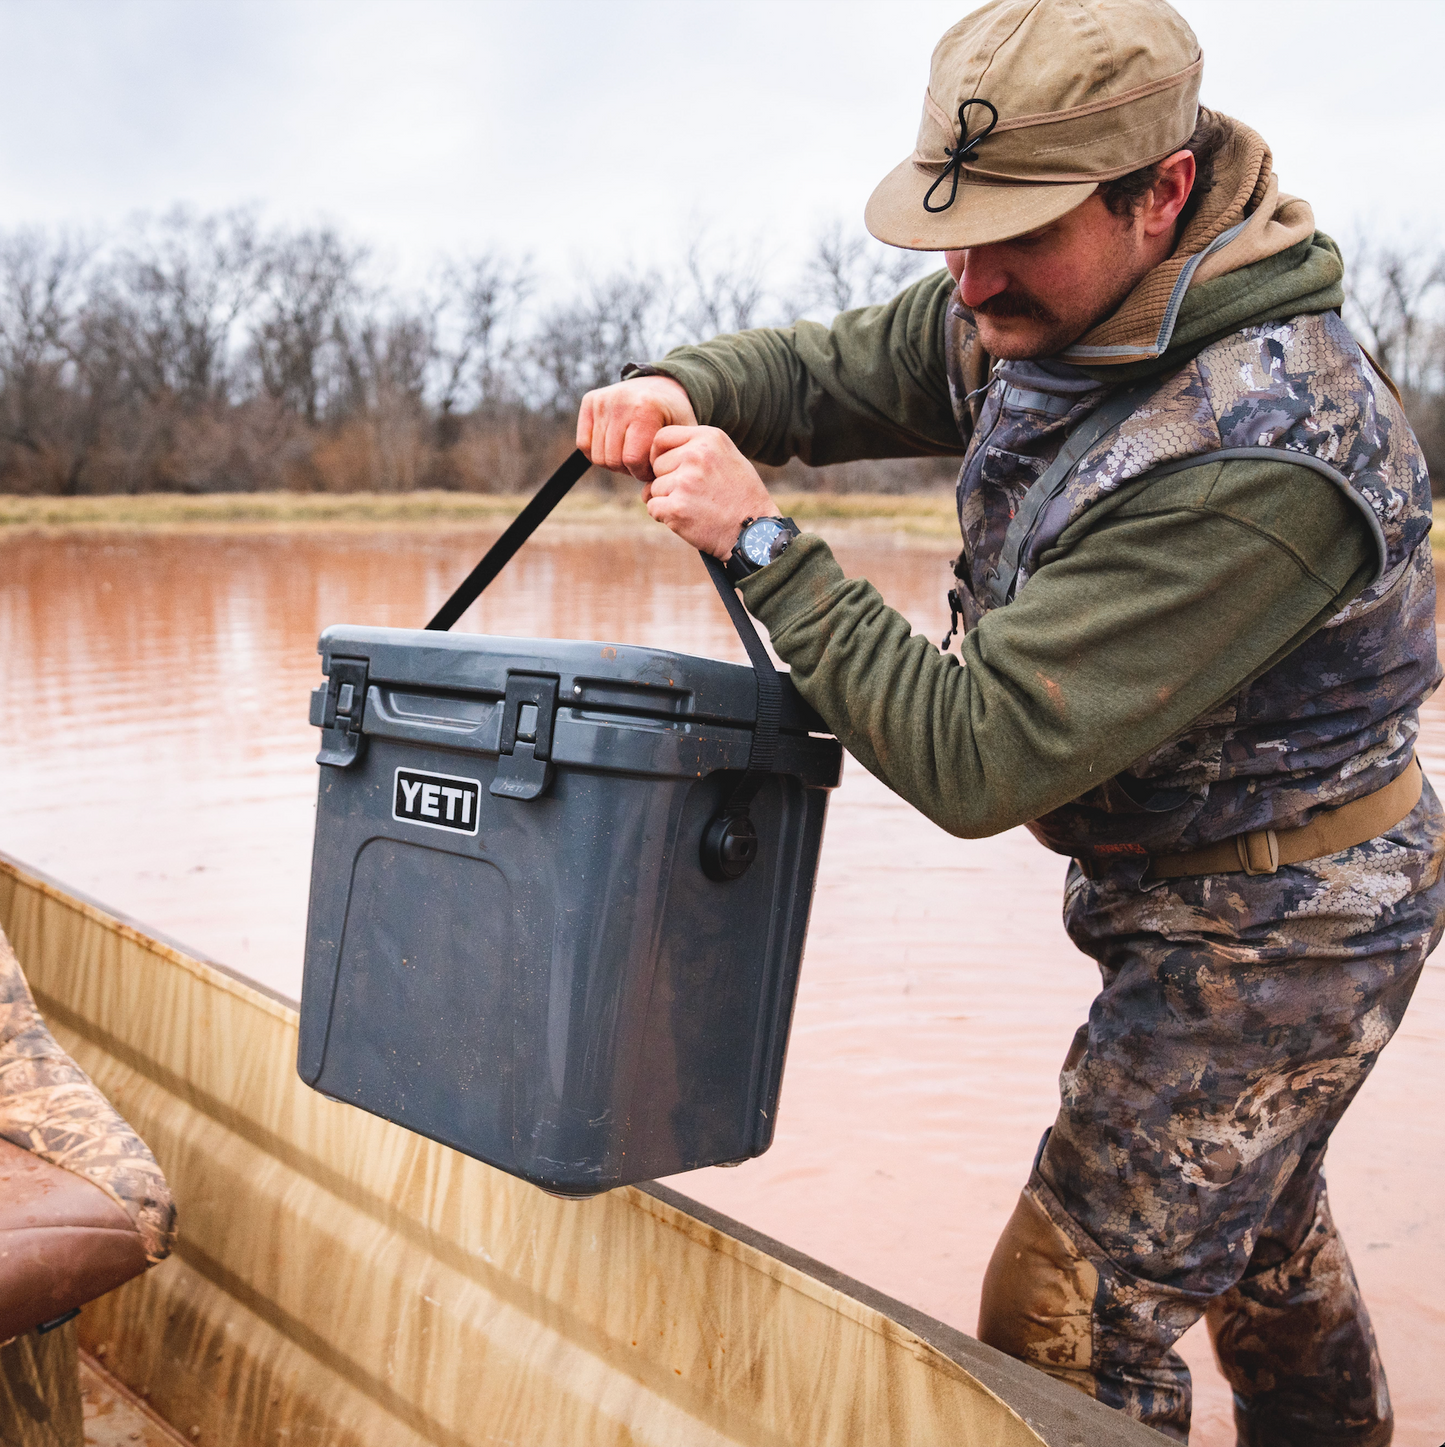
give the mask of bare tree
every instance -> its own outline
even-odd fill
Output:
[[[448,266],[442,276],[442,300],[434,309],[448,338],[437,347],[437,404],[443,416],[450,416],[469,400],[474,408],[487,412],[518,398],[521,390],[515,372],[520,356],[523,311],[536,282],[529,258],[515,263],[490,251]]]
[[[719,334],[737,332],[764,324],[762,312],[767,302],[768,292],[764,262],[756,247],[749,252],[734,254],[729,263],[720,264],[712,259],[704,237],[699,236],[688,246],[684,268],[690,294],[682,307],[678,320],[683,341],[702,340]]]
[[[617,381],[621,368],[630,360],[643,361],[663,353],[676,324],[672,289],[656,271],[620,270],[587,285],[580,300],[556,306],[544,314],[529,350],[532,378],[530,402],[553,415],[574,411],[586,391]]]
[[[250,350],[264,390],[313,425],[321,421],[332,391],[348,392],[344,364],[340,366],[346,311],[361,295],[359,273],[367,254],[363,248],[349,246],[328,228],[286,236],[271,244],[259,317],[252,332]]]
[[[793,306],[799,315],[817,314],[828,317],[843,311],[886,301],[936,262],[935,256],[887,247],[862,232],[847,230],[837,221],[819,235],[812,254],[805,265],[802,282]]]
[[[820,234],[791,290],[776,286],[778,267],[764,252],[696,237],[670,267],[568,276],[566,291],[546,293],[530,262],[488,250],[441,267],[429,291],[407,289],[380,275],[364,248],[324,226],[263,233],[247,211],[202,216],[179,210],[137,225],[106,248],[30,229],[0,234],[0,489],[68,492],[176,488],[521,488],[570,447],[571,417],[584,391],[616,380],[625,361],[657,359],[676,344],[884,301],[933,262],[928,255],[894,251],[836,223]],[[1438,246],[1372,244],[1356,247],[1348,300],[1350,323],[1400,382],[1408,414],[1436,473],[1445,478],[1445,253]],[[821,474],[789,472],[793,485],[896,490],[937,483],[920,465],[866,463]]]
[[[64,235],[53,241],[38,230],[25,230],[0,239],[0,438],[35,455],[60,444],[70,406],[69,389],[73,383],[72,350],[75,322],[84,304],[86,275],[92,249]]]
[[[257,298],[267,279],[268,255],[258,236],[254,216],[243,210],[202,218],[178,208],[156,225],[142,225],[137,236],[106,269],[108,305],[123,317],[131,375],[137,388],[148,398],[173,397],[191,409],[227,399],[236,324]]]
[[[1422,245],[1404,247],[1374,244],[1361,237],[1353,249],[1354,257],[1346,272],[1348,316],[1368,347],[1402,387],[1418,389],[1434,357],[1440,324],[1439,305],[1445,294],[1445,251],[1428,249]]]

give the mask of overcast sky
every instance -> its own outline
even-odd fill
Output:
[[[858,225],[873,183],[912,148],[932,44],[969,6],[930,0],[448,0],[0,0],[7,63],[0,93],[0,193],[5,224],[76,223],[104,231],[138,211],[255,205],[268,221],[331,221],[376,247],[397,276],[421,277],[435,256],[495,246],[533,255],[556,275],[572,264],[666,260],[699,224],[717,239],[792,257],[832,218]],[[1445,223],[1445,2],[1428,0],[1179,0],[1205,49],[1204,99],[1260,129],[1273,146],[1283,188],[1312,200],[1320,225],[1346,239],[1362,224],[1391,239],[1409,231],[1431,240]]]

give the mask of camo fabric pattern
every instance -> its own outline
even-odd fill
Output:
[[[1284,1447],[1318,1442],[1381,1445],[1389,1440],[1389,1400],[1371,1328],[1346,1252],[1329,1216],[1320,1168],[1331,1131],[1398,1027],[1425,961],[1445,923],[1445,814],[1428,783],[1414,812],[1386,835],[1337,854],[1255,878],[1239,874],[1186,878],[1141,891],[1126,864],[1089,879],[1073,865],[1066,888],[1065,923],[1075,944],[1099,963],[1103,987],[1060,1072],[1061,1107],[1027,1189],[1098,1273],[1091,1366],[1098,1397],[1182,1440],[1187,1436],[1191,1382],[1173,1342],[1205,1312],[1236,1401],[1242,1442]]]
[[[1434,641],[1435,576],[1426,540],[1431,516],[1429,480],[1421,452],[1395,399],[1373,373],[1341,321],[1328,312],[1242,330],[1205,349],[1084,456],[1060,497],[1045,512],[1018,579],[1047,564],[1062,532],[1104,496],[1160,467],[1239,446],[1307,454],[1337,471],[1378,522],[1384,545],[1381,576],[1325,626],[1259,678],[1112,780],[1029,826],[1049,848],[1078,857],[1177,852],[1262,827],[1286,828],[1384,786],[1406,766],[1418,731],[1418,705],[1441,678]],[[976,420],[963,386],[965,354],[976,345],[971,318],[956,303],[950,310],[950,383],[959,424],[972,439],[959,479],[958,501],[964,548],[955,567],[967,627],[990,606],[988,590],[1010,521],[1028,488],[1053,459],[1067,434],[1105,395],[1082,372],[1056,361],[997,364]]]
[[[1144,883],[1144,855],[1187,849],[1251,829],[1305,823],[1313,812],[1375,791],[1410,765],[1421,702],[1438,683],[1428,475],[1404,416],[1333,314],[1244,329],[1203,351],[1090,450],[1040,522],[1017,584],[1058,556],[1058,537],[1105,496],[1161,467],[1240,446],[1310,454],[1339,473],[1380,525],[1382,576],[1289,656],[1108,783],[1033,823],[1047,846],[1072,856],[1064,918],[1075,944],[1099,963],[1103,985],[1061,1071],[1061,1108],[1025,1190],[1068,1244],[1036,1301],[1024,1275],[1007,1279],[1001,1296],[1024,1320],[1003,1328],[1029,1361],[1181,1441],[1189,1434],[1190,1376],[1174,1342],[1203,1315],[1234,1393],[1240,1442],[1249,1447],[1385,1447],[1393,1430],[1384,1372],[1347,1254],[1330,1217],[1320,1168],[1330,1133],[1396,1029],[1445,918],[1445,817],[1428,782],[1412,815],[1379,839],[1263,877],[1229,874]],[[950,389],[962,433],[972,438],[957,485],[963,551],[955,566],[966,627],[983,616],[1010,520],[1071,429],[1108,394],[1058,362],[1000,362],[981,386],[973,320],[956,302],[950,312]],[[1068,1283],[1089,1282],[1092,1297],[1068,1308]]]
[[[0,932],[0,1137],[56,1166],[75,1172],[101,1188],[127,1212],[143,1242],[148,1262],[154,1264],[168,1255],[174,1240],[176,1212],[167,1183],[151,1151],[52,1036],[39,1013],[17,959],[4,934]]]

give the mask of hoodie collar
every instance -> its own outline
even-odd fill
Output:
[[[1096,368],[1147,361],[1163,356],[1170,348],[1189,289],[1288,250],[1314,235],[1314,214],[1306,201],[1280,194],[1269,147],[1256,132],[1227,117],[1230,135],[1216,166],[1216,183],[1186,228],[1171,256],[1147,274],[1114,312],[1059,355],[1061,360]]]

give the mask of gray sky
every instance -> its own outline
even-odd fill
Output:
[[[970,7],[936,0],[388,0],[0,0],[6,52],[0,180],[4,224],[73,222],[104,230],[136,212],[256,204],[268,221],[332,221],[377,246],[400,277],[422,276],[436,254],[499,245],[559,272],[570,263],[665,260],[701,224],[719,244],[761,244],[767,253],[793,258],[828,220],[858,224],[871,185],[912,148],[932,43]],[[1438,235],[1445,215],[1444,3],[1428,0],[1177,0],[1205,47],[1204,100],[1252,123],[1273,145],[1283,188],[1313,201],[1320,224],[1346,240],[1363,224],[1385,237]]]

